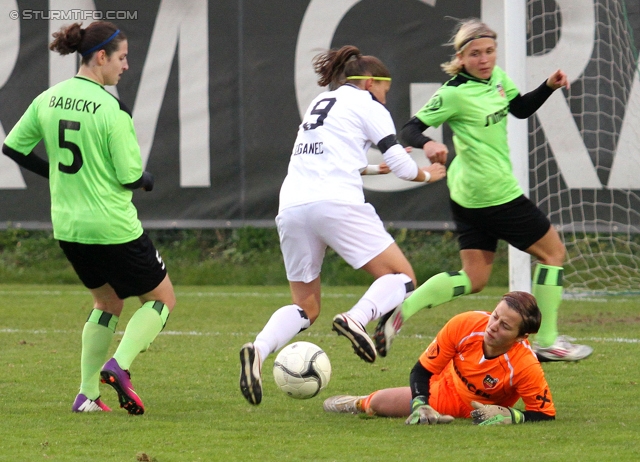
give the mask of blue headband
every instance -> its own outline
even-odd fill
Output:
[[[83,52],[80,54],[84,57],[90,54],[106,45],[116,37],[116,36],[120,31],[118,28],[111,36],[101,43],[95,46],[90,49]]]

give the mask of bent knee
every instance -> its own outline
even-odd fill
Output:
[[[539,259],[539,262],[545,265],[552,266],[560,267],[564,265],[564,263],[566,256],[566,250],[564,246],[560,247],[562,248],[554,249],[553,253],[547,255]]]
[[[480,276],[476,275],[472,276],[467,273],[468,276],[471,283],[471,293],[474,294],[480,292],[488,285],[489,277],[484,275]]]
[[[168,311],[172,311],[175,306],[177,300],[175,294],[172,293],[170,297],[166,297],[168,298],[165,300],[161,300],[167,307],[170,310]]]
[[[118,316],[121,314],[124,306],[124,300],[116,298],[110,299],[94,299],[94,304],[93,308],[104,312]]]

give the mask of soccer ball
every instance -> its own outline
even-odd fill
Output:
[[[298,399],[306,399],[314,397],[328,385],[331,375],[331,365],[328,357],[322,349],[313,343],[301,341],[290,344],[281,350],[275,360],[273,370],[274,379],[279,388],[289,396]]]

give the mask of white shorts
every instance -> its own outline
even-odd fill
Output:
[[[284,209],[276,218],[276,222],[288,281],[309,283],[319,276],[326,248],[330,247],[355,269],[359,269],[380,254],[395,241],[384,227],[373,206],[369,204],[354,204],[326,201],[320,201]]]

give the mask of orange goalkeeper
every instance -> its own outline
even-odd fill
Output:
[[[376,391],[366,396],[333,396],[324,401],[324,409],[328,412],[359,413],[389,417],[407,417],[406,424],[435,424],[448,423],[457,418],[473,418],[473,423],[481,425],[528,423],[555,419],[555,405],[541,366],[527,339],[529,335],[537,333],[541,320],[541,314],[534,297],[530,293],[515,291],[504,295],[492,313],[481,311],[466,312],[455,316],[443,327],[412,369],[410,376],[410,387],[389,388]],[[520,410],[513,407],[520,398],[526,409]]]

